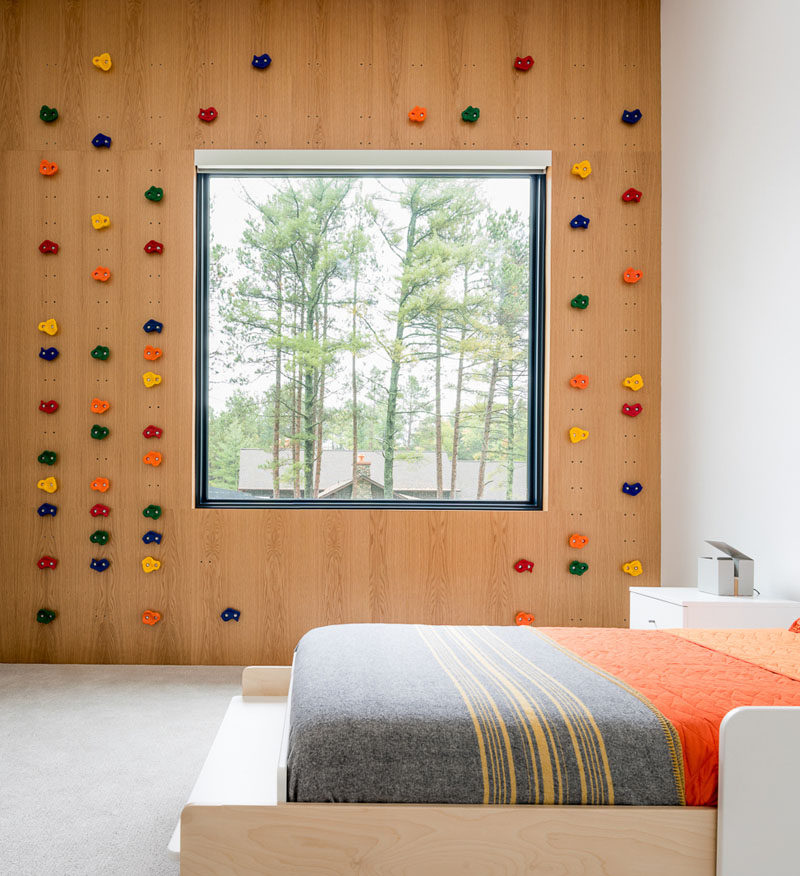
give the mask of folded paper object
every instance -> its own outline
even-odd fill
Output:
[[[698,557],[698,590],[722,596],[740,596],[753,597],[754,560],[724,542],[707,540],[706,544],[710,545],[714,551],[714,556]]]

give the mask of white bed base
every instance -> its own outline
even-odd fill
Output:
[[[313,804],[286,803],[286,753],[291,667],[248,667],[243,674],[243,696],[233,698],[170,844],[170,851],[180,855],[181,876],[225,876],[229,874],[276,874],[315,876],[338,874],[386,874],[390,876],[437,876],[537,874],[555,876],[793,876],[800,873],[800,855],[797,842],[800,825],[794,770],[800,738],[800,707],[750,707],[733,709],[723,720],[720,732],[719,807],[630,807]]]

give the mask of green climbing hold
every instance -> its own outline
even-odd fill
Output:
[[[569,572],[574,575],[581,576],[587,571],[589,567],[587,563],[583,562],[576,561],[572,561],[569,566]]]
[[[52,622],[57,616],[55,611],[50,610],[46,609],[40,609],[37,613],[36,618],[37,622],[43,624],[48,624]]]
[[[92,426],[90,435],[93,439],[102,440],[108,436],[110,428],[96,424]]]
[[[39,463],[49,465],[53,465],[57,460],[57,455],[54,451],[44,450],[37,458]]]
[[[58,112],[56,108],[45,105],[42,105],[40,112],[40,119],[47,123],[54,122],[58,117]]]
[[[582,294],[578,294],[572,299],[570,303],[572,308],[581,309],[586,309],[589,304],[589,296]]]
[[[108,359],[110,354],[110,349],[106,346],[98,345],[93,349],[91,350],[90,354],[92,358],[104,361]]]
[[[144,517],[154,519],[158,519],[161,515],[162,511],[161,506],[152,504],[151,504],[144,508],[142,513]]]
[[[461,117],[463,121],[472,123],[477,121],[480,115],[480,109],[476,107],[472,107],[471,105],[464,109],[461,114]]]
[[[97,544],[103,545],[107,544],[110,538],[110,534],[106,531],[102,530],[97,530],[90,535],[90,542]]]
[[[162,200],[164,195],[163,188],[154,186],[151,186],[144,194],[145,198],[151,201],[157,202]]]

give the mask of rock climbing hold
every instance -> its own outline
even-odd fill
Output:
[[[44,239],[39,245],[39,251],[44,254],[57,254],[59,250],[59,245],[56,243],[48,239]]]
[[[145,198],[149,200],[154,202],[158,202],[162,200],[164,195],[163,188],[154,186],[150,186],[144,193]]]
[[[534,567],[534,563],[525,559],[519,559],[514,565],[514,570],[519,573],[524,572],[532,572]]]
[[[572,174],[576,175],[583,179],[587,178],[592,172],[591,164],[587,159],[574,164],[571,170]]]
[[[111,69],[112,63],[111,56],[107,51],[97,56],[93,57],[92,62],[94,66],[103,71],[106,72]]]
[[[241,612],[238,610],[231,608],[226,608],[220,615],[221,619],[225,622],[232,620],[238,622],[240,618]]]
[[[534,61],[531,55],[523,57],[517,56],[514,62],[514,68],[521,71],[528,71],[534,65]]]
[[[426,108],[415,105],[408,113],[408,117],[410,121],[419,123],[424,122],[426,115]]]
[[[110,136],[99,133],[91,140],[92,145],[96,148],[110,148],[112,141]]]
[[[623,278],[624,282],[631,284],[635,284],[641,279],[643,275],[642,271],[637,269],[631,268],[627,268],[623,274]]]
[[[633,405],[623,404],[622,409],[622,413],[630,417],[635,417],[639,415],[642,410],[642,406],[638,403]]]
[[[143,431],[143,436],[146,438],[159,438],[163,435],[163,430],[159,427],[152,425],[148,425]]]
[[[587,375],[579,374],[570,379],[570,386],[574,388],[583,389],[588,388],[589,382],[589,378]]]
[[[259,69],[266,69],[271,63],[271,58],[269,54],[265,53],[261,55],[254,55],[251,63],[254,68]]]
[[[58,487],[56,479],[52,476],[45,479],[42,479],[37,482],[37,487],[46,492],[51,494],[57,491]]]
[[[151,388],[158,385],[162,382],[162,377],[154,372],[148,371],[143,374],[142,377],[145,388]]]
[[[37,508],[37,512],[40,517],[49,516],[56,516],[57,512],[57,507],[49,503],[43,503]]]
[[[630,484],[624,481],[622,488],[622,492],[627,495],[635,496],[639,494],[643,489],[641,484],[637,482]]]
[[[37,622],[45,625],[50,623],[56,619],[57,615],[56,611],[44,608],[37,610],[36,619]]]
[[[110,217],[99,213],[91,215],[91,222],[93,229],[98,230],[110,226]]]
[[[142,513],[144,517],[158,520],[162,513],[161,505],[150,504],[144,508]]]
[[[98,360],[104,361],[108,359],[110,354],[110,348],[102,345],[98,345],[90,351],[91,357]]]
[[[90,511],[91,516],[96,517],[100,516],[104,517],[108,517],[110,512],[110,508],[102,504],[98,503],[98,504],[93,505]]]
[[[51,569],[55,569],[58,563],[57,559],[47,555],[43,555],[37,562],[38,569],[44,570]]]
[[[110,561],[105,558],[100,559],[92,558],[90,564],[90,568],[95,571],[99,572],[103,572],[108,569],[110,565]]]
[[[108,436],[110,431],[108,427],[102,426],[94,424],[91,429],[90,436],[94,439],[99,440],[103,440]]]
[[[142,623],[153,626],[161,620],[161,614],[158,612],[150,610],[145,610],[142,615]]]
[[[148,530],[142,537],[143,543],[148,544],[152,543],[161,544],[162,540],[162,534],[152,530]]]
[[[570,302],[571,307],[578,309],[586,309],[589,304],[589,296],[582,294],[577,294]]]
[[[638,373],[627,377],[623,381],[623,386],[634,391],[640,390],[644,386],[642,375],[638,374]]]
[[[94,413],[104,414],[110,407],[110,403],[108,401],[97,398],[92,398],[90,406],[90,410]]]
[[[577,214],[570,222],[570,226],[574,229],[586,229],[589,227],[590,219],[586,217],[581,214]]]
[[[585,430],[578,427],[572,427],[569,431],[569,438],[572,443],[577,443],[587,439],[589,436],[588,430]]]
[[[49,123],[56,121],[58,118],[58,110],[53,107],[48,107],[46,104],[41,106],[39,116],[42,121]]]
[[[57,460],[57,454],[52,451],[46,450],[41,452],[37,458],[38,463],[49,465],[51,466],[55,464]]]
[[[107,492],[110,487],[110,482],[108,478],[102,477],[97,477],[91,482],[90,486],[92,490],[97,491],[103,493]]]
[[[625,110],[622,114],[622,121],[629,124],[634,124],[638,122],[642,117],[642,112],[638,109],[631,111]]]
[[[149,319],[143,326],[143,330],[147,333],[153,333],[151,332],[161,333],[163,328],[163,323],[157,321],[153,319]]]
[[[158,570],[161,566],[161,562],[149,556],[144,558],[141,562],[142,568],[145,573],[150,573]]]
[[[462,120],[466,122],[473,123],[477,121],[480,115],[480,108],[469,105],[461,113]]]
[[[199,119],[205,122],[213,122],[217,118],[218,114],[217,110],[212,106],[206,108],[201,108],[198,114]]]
[[[162,454],[156,451],[150,451],[143,457],[143,461],[145,464],[157,467],[161,464],[163,459]]]
[[[533,626],[535,618],[533,614],[528,612],[522,611],[518,611],[515,616],[515,624],[520,626],[524,625],[528,625]]]
[[[99,267],[95,268],[91,275],[93,279],[102,282],[106,282],[111,276],[110,270],[102,266],[97,266]]]
[[[55,413],[59,407],[58,403],[54,400],[45,401],[41,400],[39,406],[39,411],[49,414]]]
[[[581,576],[589,569],[588,563],[576,561],[572,561],[569,565],[569,572],[573,575]]]
[[[569,538],[569,546],[576,549],[581,549],[588,544],[588,537],[578,534],[572,534]]]
[[[57,348],[53,347],[45,348],[41,347],[38,356],[42,359],[47,361],[51,361],[59,356],[59,352]]]
[[[631,202],[636,203],[640,202],[642,196],[642,192],[634,188],[630,188],[624,192],[621,199],[625,202]]]
[[[641,575],[643,572],[643,567],[641,561],[637,560],[632,560],[634,561],[627,562],[622,565],[622,569],[625,573],[635,577]]]
[[[148,345],[144,349],[144,358],[147,360],[152,361],[156,360],[162,356],[162,349]]]
[[[106,545],[110,539],[110,535],[107,531],[103,530],[97,530],[90,535],[90,542],[101,545]]]
[[[55,162],[51,162],[46,160],[42,160],[39,166],[39,170],[40,174],[47,176],[51,176],[58,172],[58,166]]]
[[[38,324],[38,330],[47,334],[50,336],[54,336],[58,331],[58,326],[55,318],[51,318]]]
[[[163,244],[155,240],[150,240],[144,247],[145,252],[149,254],[159,254],[163,253],[164,248]]]

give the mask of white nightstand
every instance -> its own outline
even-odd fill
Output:
[[[709,594],[695,588],[673,587],[630,587],[629,627],[634,629],[705,628],[764,628],[777,627],[788,628],[793,621],[800,616],[800,602],[753,597],[728,597]]]

